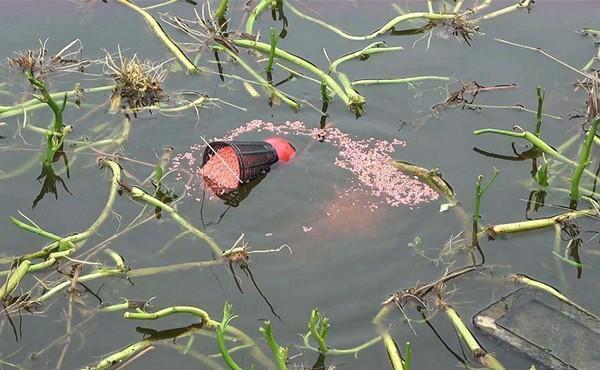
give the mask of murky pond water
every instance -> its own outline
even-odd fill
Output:
[[[133,185],[151,175],[161,149],[170,145],[180,156],[211,138],[222,138],[253,119],[277,124],[302,120],[301,134],[286,136],[298,150],[291,163],[277,166],[234,208],[202,191],[200,186],[185,187],[186,176],[169,175],[165,183],[184,199],[176,206],[180,214],[194,225],[205,230],[226,250],[243,234],[250,250],[276,249],[287,244],[291,250],[251,255],[251,277],[236,268],[242,295],[227,264],[127,279],[112,276],[85,283],[105,304],[154,297],[150,310],[179,305],[200,307],[220,321],[225,300],[231,302],[238,317],[232,323],[256,339],[265,353],[270,353],[257,328],[270,319],[279,344],[289,346],[290,366],[311,368],[318,353],[302,348],[302,337],[313,307],[330,317],[329,346],[341,349],[355,347],[378,335],[372,322],[383,302],[395,291],[438,280],[446,271],[470,262],[462,249],[437,259],[449,239],[470,238],[470,233],[452,211],[440,213],[441,198],[427,202],[394,201],[393,196],[367,184],[377,173],[354,165],[374,166],[368,159],[348,157],[341,143],[315,140],[310,131],[320,128],[320,85],[302,78],[279,86],[291,96],[306,102],[297,113],[284,104],[267,105],[268,96],[257,86],[261,97],[250,97],[241,81],[226,74],[252,79],[244,70],[230,64],[223,53],[225,83],[214,73],[185,74],[169,62],[165,90],[174,99],[178,91],[199,91],[216,100],[196,111],[137,113],[122,147],[65,148],[71,162],[69,179],[63,174],[71,196],[58,185],[58,200],[50,193],[32,210],[32,203],[41,186],[38,181],[42,136],[24,126],[24,115],[1,116],[0,138],[0,256],[20,256],[40,249],[48,240],[14,226],[9,217],[29,218],[45,230],[63,236],[83,231],[94,222],[106,202],[110,173],[95,165],[101,151],[122,153],[123,179]],[[450,107],[434,115],[431,108],[470,80],[485,86],[516,83],[516,87],[479,93],[474,103],[489,106],[522,106],[535,111],[537,84],[546,90],[544,112],[555,117],[544,117],[543,138],[556,148],[581,131],[580,119],[566,119],[585,110],[586,95],[573,86],[584,77],[533,51],[502,44],[496,38],[538,47],[580,69],[598,52],[593,39],[575,33],[584,27],[600,28],[600,2],[538,1],[530,13],[523,9],[482,22],[470,45],[447,29],[411,36],[381,36],[388,46],[404,46],[402,50],[346,62],[338,68],[352,80],[430,75],[451,77],[451,84],[440,81],[356,87],[367,100],[364,115],[357,120],[337,97],[329,104],[327,124],[355,141],[376,147],[383,141],[395,143],[388,156],[427,168],[439,168],[468,214],[475,205],[474,187],[479,173],[489,179],[495,166],[501,173],[484,197],[481,208],[482,224],[497,224],[525,220],[528,196],[538,186],[530,179],[531,161],[508,161],[481,155],[472,148],[513,156],[512,140],[519,152],[528,149],[525,141],[492,135],[473,136],[472,131],[482,128],[511,129],[515,124],[532,131],[535,126],[535,114],[514,109],[484,108],[478,110]],[[34,316],[24,309],[10,314],[19,342],[6,315],[0,319],[0,368],[75,369],[93,364],[110,353],[142,339],[139,326],[159,330],[186,326],[195,321],[184,314],[154,322],[123,320],[122,312],[94,313],[99,300],[84,289],[70,301],[66,287],[46,302]],[[600,279],[597,221],[582,218],[580,258],[584,266],[580,279],[576,268],[553,255],[555,237],[553,228],[480,241],[486,264],[493,266],[493,273],[471,274],[448,283],[446,297],[484,346],[509,369],[529,369],[532,361],[477,332],[469,318],[516,287],[502,279],[510,273],[522,273],[558,288],[577,303],[598,314]],[[14,51],[38,48],[38,40],[48,38],[47,48],[51,54],[78,37],[84,44],[84,58],[103,59],[105,50],[160,62],[173,57],[137,13],[113,1],[78,4],[68,1],[7,1],[2,2],[0,57],[14,57]],[[204,242],[183,232],[164,211],[160,220],[152,219],[107,243],[133,269],[208,260],[213,257]],[[277,45],[328,70],[327,61],[367,46],[372,40],[351,42],[287,10],[288,36]],[[409,326],[399,309],[387,317],[385,325],[401,347],[409,340],[412,345],[412,369],[454,368],[459,362],[412,308],[405,311],[414,321]],[[398,14],[390,2],[379,1],[306,1],[302,10],[315,13],[355,35],[366,34]],[[70,104],[65,111],[65,123],[75,126],[71,138],[97,140],[117,136],[122,129],[123,114],[110,115],[106,104],[111,92],[87,93],[80,108]],[[210,368],[197,357],[219,353],[214,336],[197,335],[187,354],[181,354],[170,340],[126,365],[129,369]],[[128,227],[144,206],[124,193],[117,198],[109,217],[72,259]],[[353,355],[327,356],[326,363],[342,369],[384,369],[390,366],[383,344],[379,343]],[[533,219],[558,214],[569,204],[569,170],[553,180],[543,208],[528,213]],[[17,70],[1,67],[0,106],[30,99],[31,88]],[[84,89],[112,83],[102,76],[71,74],[48,79],[51,92],[70,90],[78,81]],[[432,315],[431,323],[455,353],[462,353],[456,334],[444,314]],[[66,278],[57,273],[47,277],[51,269],[26,276],[12,296],[27,292],[40,278],[49,288]],[[26,113],[26,124],[45,128],[54,117],[46,107]],[[182,0],[156,10],[185,18],[194,18],[191,5]],[[237,28],[243,15],[244,1],[230,1],[231,27]],[[267,43],[270,26],[281,27],[266,13],[255,23]],[[261,367],[245,349],[234,354],[242,368]],[[249,130],[236,139],[255,140],[274,135],[268,130]],[[403,11],[425,11],[427,2],[399,2]],[[205,52],[198,65],[217,71],[212,52]],[[165,23],[164,28],[177,42],[191,40]],[[289,74],[275,65],[273,81],[284,80]],[[71,330],[69,347],[61,360],[65,331]],[[87,261],[111,264],[104,254],[96,254]],[[490,9],[500,9],[512,3],[495,1]],[[85,265],[82,275],[95,272],[95,265]],[[595,146],[590,171],[598,166]],[[188,342],[186,338],[176,341],[180,352]],[[70,274],[69,264],[61,263],[59,271]],[[577,145],[566,153],[577,159]],[[263,64],[251,64],[263,76]],[[39,283],[32,297],[44,292]],[[140,219],[153,215],[150,206]],[[563,240],[559,255],[563,254],[568,242]],[[242,50],[245,60],[255,60]],[[582,184],[592,187],[588,177]],[[274,316],[265,299],[280,318]]]

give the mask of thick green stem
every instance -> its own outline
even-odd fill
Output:
[[[383,306],[376,316],[374,317],[373,322],[381,336],[393,370],[406,370],[404,361],[397,345],[389,332],[389,328],[385,325],[384,321],[385,317],[396,307],[393,303],[388,303],[383,305]]]
[[[28,112],[47,106],[47,104],[39,101],[39,100],[34,98],[12,106],[4,106],[0,107],[0,119],[22,114],[24,110]],[[75,96],[83,92],[87,94],[92,93],[110,91],[114,90],[114,85],[107,85],[105,86],[101,86],[84,89],[76,89],[50,94],[50,97],[54,99],[60,98],[65,96],[70,97]]]
[[[245,28],[245,33],[252,35],[254,34],[254,30],[253,30],[255,22],[258,16],[264,12],[267,8],[276,4],[276,0],[261,0],[254,8],[248,17]]]
[[[83,368],[82,370],[103,370],[112,368],[116,365],[123,363],[137,354],[150,347],[154,342],[153,340],[147,339],[132,344],[103,359],[95,365]]]
[[[228,0],[221,0],[219,6],[215,12],[214,17],[218,19],[222,19],[226,17],[226,13],[228,9]]]
[[[190,73],[195,73],[199,71],[194,64],[183,52],[179,47],[163,29],[156,19],[145,10],[142,8],[136,5],[130,0],[115,0],[119,3],[126,6],[135,11],[142,16],[155,34],[163,43],[184,66]]]
[[[21,261],[15,269],[11,271],[5,283],[0,288],[0,302],[1,302],[14,291],[17,287],[19,283],[24,277],[27,273],[31,264],[31,261]]]
[[[474,131],[474,135],[490,134],[496,134],[518,138],[524,139],[528,141],[537,148],[547,154],[568,164],[572,165],[576,165],[576,163],[561,154],[549,145],[534,134],[528,131],[521,132],[517,132],[497,129],[491,129],[482,129]]]
[[[463,340],[473,355],[486,369],[493,370],[505,370],[504,366],[493,356],[490,354],[481,346],[457,313],[452,307],[444,304],[442,308],[447,315],[454,327],[456,331]]]
[[[345,103],[348,107],[352,106],[353,102],[347,94],[345,93],[343,88],[327,73],[323,71],[310,62],[304,59],[279,48],[275,48],[275,56],[279,58],[295,64],[307,70],[316,75],[327,84],[329,88],[335,92]],[[235,45],[244,48],[252,49],[267,54],[272,50],[270,45],[265,43],[249,40],[239,39],[230,41]]]
[[[483,236],[487,234],[492,236],[537,230],[553,226],[560,223],[565,220],[571,218],[577,218],[585,216],[596,216],[598,211],[591,209],[586,210],[581,210],[564,213],[559,215],[547,218],[503,224],[487,226],[483,231],[479,233],[479,236]]]
[[[570,196],[572,205],[576,204],[576,203],[579,198],[579,187],[580,181],[585,169],[589,164],[590,159],[591,155],[591,149],[597,129],[598,124],[600,121],[600,116],[593,121],[585,139],[582,152],[580,157],[579,162],[573,173],[571,180],[571,191]]]
[[[219,325],[219,322],[212,320],[207,312],[201,309],[191,306],[172,306],[152,313],[143,311],[131,312],[124,312],[124,319],[139,320],[157,320],[175,314],[190,314],[199,317],[204,327],[214,329]]]
[[[280,90],[271,84],[262,76],[258,73],[252,68],[238,55],[234,52],[226,48],[216,44],[213,48],[220,51],[226,52],[231,57],[260,83],[267,93],[274,95],[289,106],[296,111],[300,109],[300,105],[286,95]]]
[[[287,349],[280,346],[276,340],[272,332],[272,327],[270,322],[266,321],[263,326],[260,330],[267,342],[276,360],[278,370],[287,370]]]

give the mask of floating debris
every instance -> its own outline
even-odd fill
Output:
[[[438,193],[413,176],[407,176],[393,166],[391,154],[395,152],[395,147],[407,145],[404,141],[396,139],[389,141],[372,138],[364,139],[358,139],[354,138],[335,127],[323,128],[309,128],[301,121],[289,121],[282,124],[277,124],[260,120],[253,120],[238,128],[231,130],[223,137],[214,140],[230,141],[244,134],[255,132],[268,132],[280,135],[306,136],[315,140],[333,145],[338,151],[334,163],[338,166],[351,172],[355,177],[351,182],[353,187],[360,189],[382,199],[382,202],[394,207],[403,206],[413,207],[419,204],[437,199]],[[205,148],[205,144],[198,144],[191,147],[188,152],[176,155],[171,168],[176,169],[183,166],[193,173],[199,174],[197,162]],[[191,184],[189,190],[191,196],[197,188]]]

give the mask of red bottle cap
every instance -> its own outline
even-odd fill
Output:
[[[280,162],[287,162],[291,160],[296,155],[296,150],[293,145],[286,140],[282,138],[278,137],[271,137],[264,140],[272,145],[277,153]]]

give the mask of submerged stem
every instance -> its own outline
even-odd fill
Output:
[[[143,190],[137,187],[132,187],[127,189],[131,194],[132,198],[136,200],[141,200],[155,207],[158,207],[170,215],[174,220],[191,233],[205,241],[210,247],[214,254],[215,259],[220,260],[222,257],[223,251],[214,239],[204,232],[195,227],[179,214],[174,208],[169,205],[164,203],[158,199],[147,193]]]
[[[194,64],[184,53],[179,47],[163,29],[159,22],[149,13],[129,0],[115,0],[119,3],[126,6],[135,11],[142,16],[155,34],[163,43],[185,67],[189,72],[194,73],[198,72],[198,68]]]
[[[327,73],[323,71],[310,62],[304,59],[279,48],[275,48],[274,55],[279,58],[295,64],[315,74],[327,84],[330,89],[331,89],[344,101],[347,106],[351,106],[353,103],[342,87]],[[267,54],[271,52],[271,45],[256,41],[239,39],[230,41],[235,45],[244,48],[254,49],[255,50]]]

